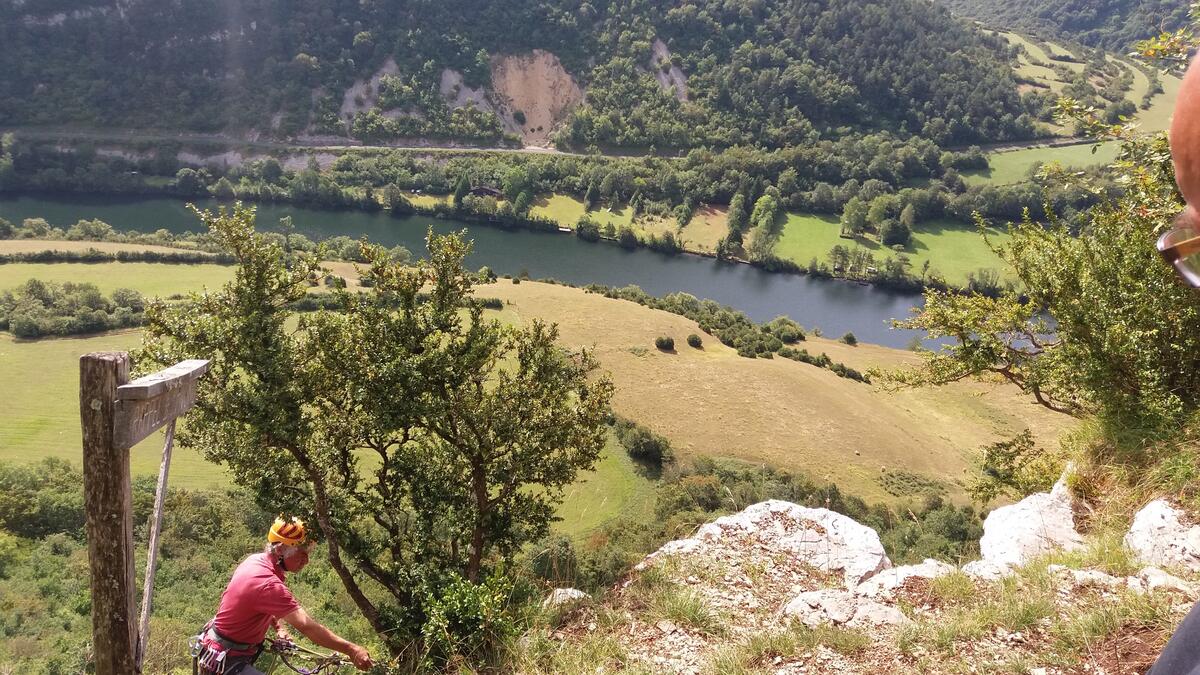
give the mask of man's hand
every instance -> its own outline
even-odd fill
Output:
[[[350,657],[355,667],[361,671],[365,671],[369,669],[373,666],[373,662],[367,650],[363,647],[359,645],[351,643],[345,653]]]

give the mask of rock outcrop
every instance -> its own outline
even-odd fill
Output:
[[[862,596],[872,598],[890,597],[896,589],[902,586],[910,579],[915,578],[931,579],[957,571],[954,566],[943,562],[931,559],[926,559],[921,564],[896,567],[881,571],[859,585],[855,589],[855,593]]]
[[[639,569],[658,556],[694,554],[719,545],[730,537],[744,537],[771,550],[793,555],[823,573],[842,573],[844,583],[849,590],[880,571],[892,567],[876,532],[846,516],[824,509],[809,508],[778,500],[771,500],[748,507],[739,513],[723,517],[703,526],[691,538],[669,542],[640,564]]]
[[[981,559],[996,566],[1019,566],[1038,556],[1059,549],[1071,550],[1082,545],[1082,537],[1075,529],[1071,498],[1065,483],[1065,473],[1049,493],[1039,493],[1031,495],[1014,504],[998,508],[990,513],[984,523],[984,534],[980,541]]]
[[[1162,499],[1150,502],[1137,513],[1129,531],[1124,538],[1124,542],[1138,560],[1146,564],[1170,568],[1182,568],[1192,572],[1200,571],[1200,526],[1186,524],[1183,513]]]

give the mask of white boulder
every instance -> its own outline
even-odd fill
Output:
[[[1082,538],[1075,529],[1070,495],[1066,487],[1064,474],[1049,493],[1039,493],[1031,495],[1014,504],[994,509],[984,521],[984,534],[980,541],[981,556],[983,560],[1001,565],[1020,566],[1037,556],[1059,549],[1073,549],[1082,546]]]
[[[1137,513],[1129,531],[1124,538],[1124,543],[1141,562],[1151,565],[1182,568],[1195,572],[1200,571],[1200,526],[1188,526],[1184,524],[1184,514],[1162,499],[1151,502]]]
[[[955,567],[946,563],[932,559],[926,559],[921,564],[896,567],[881,571],[859,585],[855,590],[858,595],[875,598],[882,596],[889,596],[910,578],[920,578],[931,579],[956,571]]]
[[[825,572],[841,572],[847,588],[851,588],[891,565],[876,532],[848,517],[823,508],[809,508],[785,501],[771,500],[749,506],[741,512],[720,518],[699,528],[692,537],[667,543],[640,563],[636,569],[643,569],[657,557],[702,552],[734,545],[743,546],[745,537],[768,550],[792,554],[805,563]]]
[[[578,604],[589,600],[591,596],[584,592],[573,588],[559,588],[554,590],[542,603],[544,608],[568,606]]]

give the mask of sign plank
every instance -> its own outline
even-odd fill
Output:
[[[195,402],[198,378],[208,370],[210,361],[205,360],[189,360],[117,388],[117,399],[114,412],[113,446],[120,449],[129,449],[171,420],[184,414]]]
[[[117,399],[122,400],[138,400],[154,398],[174,389],[187,386],[209,370],[210,360],[195,359],[182,361],[168,368],[140,378],[119,387],[117,391]]]

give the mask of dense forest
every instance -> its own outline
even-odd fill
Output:
[[[227,0],[102,2],[98,0],[30,0],[0,5],[0,69],[0,118],[9,124],[171,128],[205,132],[262,133],[281,138],[312,134],[351,134],[375,142],[423,136],[494,145],[514,140],[495,111],[452,106],[441,85],[447,68],[458,72],[466,88],[489,84],[495,57],[541,49],[552,52],[586,92],[586,102],[567,119],[557,141],[565,147],[655,147],[659,150],[738,145],[784,147],[866,131],[920,134],[946,145],[1033,137],[1035,126],[1018,93],[1001,44],[956,20],[944,9],[916,0],[872,0],[726,3],[715,0],[682,0],[665,5],[644,0],[518,0],[502,3],[410,0],[338,1]],[[655,69],[685,72],[689,96],[678,96],[655,81]],[[355,101],[346,90],[394,61],[395,69]]]
[[[1008,0],[1001,2],[986,0],[942,0],[943,4],[962,16],[974,18],[994,27],[1033,33],[1070,40],[1115,51],[1128,51],[1134,42],[1152,37],[1162,32],[1181,28],[1187,21],[1188,3],[1177,0]]]

